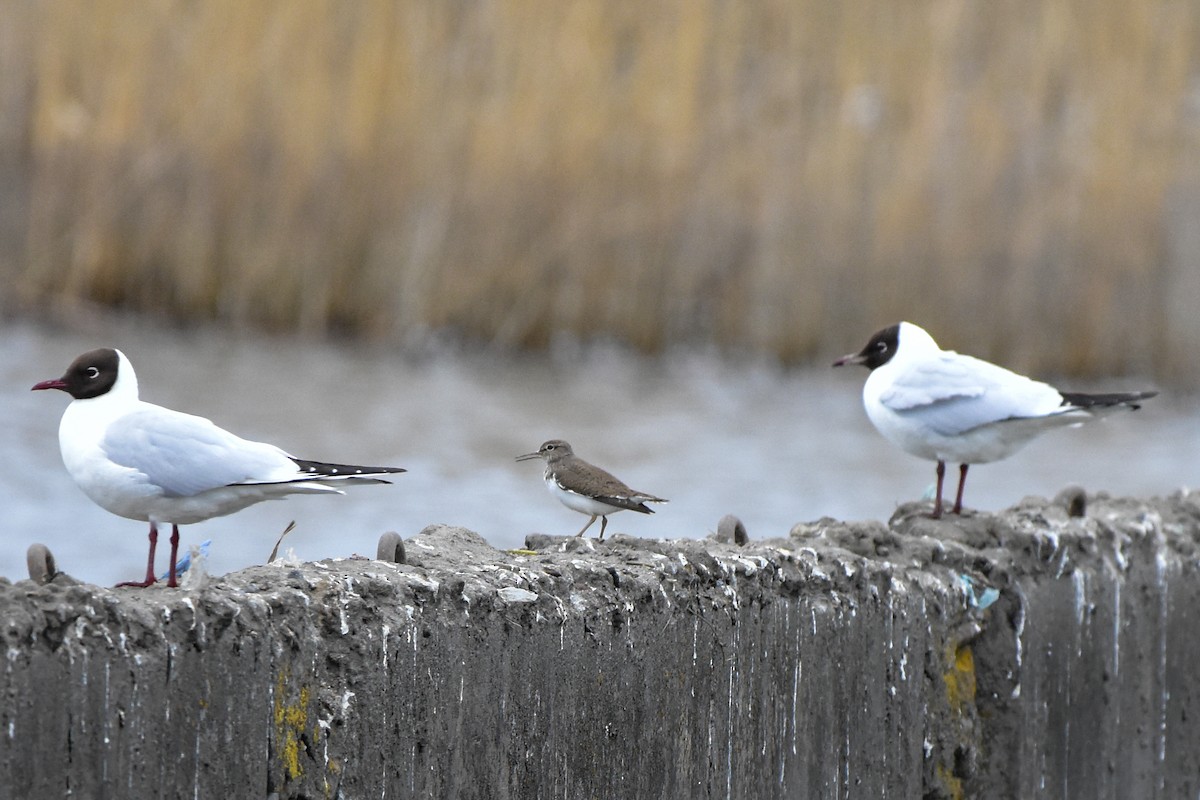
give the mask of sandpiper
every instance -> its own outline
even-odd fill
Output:
[[[649,502],[668,502],[664,499],[634,490],[606,471],[577,457],[569,443],[563,440],[555,439],[543,443],[538,451],[518,456],[517,461],[541,458],[546,462],[544,479],[550,492],[569,508],[589,516],[589,520],[576,536],[580,538],[599,516],[602,521],[599,540],[603,540],[608,515],[623,510],[631,510],[647,514],[655,513],[644,503]]]

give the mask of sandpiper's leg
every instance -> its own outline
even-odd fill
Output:
[[[601,530],[598,539],[602,541],[604,539],[604,535],[607,522],[607,514],[600,517],[602,521]]]
[[[134,581],[117,583],[117,587],[131,587],[144,588],[149,586],[156,582],[154,572],[155,554],[158,536],[157,527],[155,523],[151,520],[149,535],[149,550],[147,570],[145,580],[140,582]]]
[[[933,519],[939,519],[942,514],[942,499],[945,470],[945,462],[938,459],[936,471],[937,478],[936,487],[936,496],[933,511],[931,515]]]
[[[173,524],[170,540],[171,548],[168,586],[173,588],[178,586],[176,573],[177,555],[180,538],[179,529],[177,524]]]
[[[576,535],[577,538],[582,536],[586,531],[594,522],[597,516],[598,515],[591,515],[590,519],[580,531]]]
[[[964,486],[969,464],[964,463],[960,465],[960,475],[955,504],[953,508],[953,513],[957,514],[961,514],[962,510],[962,505]]]

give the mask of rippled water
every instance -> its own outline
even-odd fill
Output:
[[[57,446],[57,424],[69,398],[59,392],[29,392],[36,381],[59,376],[75,355],[98,346],[119,346],[137,367],[143,399],[204,416],[243,436],[275,443],[301,458],[406,466],[394,486],[367,486],[336,496],[302,496],[258,505],[235,515],[183,528],[184,545],[212,538],[209,569],[217,574],[265,561],[278,535],[292,519],[298,527],[284,542],[302,559],[373,553],[379,533],[394,529],[407,537],[435,521],[467,526],[502,548],[520,547],[527,532],[574,534],[586,519],[558,505],[542,484],[540,462],[515,463],[513,459],[552,437],[568,438],[581,456],[612,471],[632,486],[670,499],[653,517],[626,512],[610,518],[609,531],[652,537],[704,537],[726,512],[740,515],[752,537],[784,536],[794,523],[823,517],[887,519],[896,504],[920,496],[933,482],[933,466],[894,449],[872,429],[860,405],[863,370],[783,370],[761,362],[739,363],[705,354],[681,353],[653,359],[632,356],[617,348],[562,345],[546,356],[503,356],[435,347],[404,355],[379,346],[346,345],[211,331],[167,331],[136,321],[95,319],[69,332],[27,324],[0,326],[0,409],[7,424],[0,428],[0,575],[23,578],[25,548],[37,540],[51,546],[62,569],[89,581],[109,583],[143,574],[146,525],[112,516],[87,500],[64,471]],[[968,506],[995,511],[1032,494],[1051,496],[1070,482],[1115,493],[1163,494],[1198,482],[1197,399],[1167,395],[1138,412],[1080,428],[1049,433],[1007,461],[973,468],[966,492]],[[1105,381],[1114,388],[1143,388],[1144,380]]]

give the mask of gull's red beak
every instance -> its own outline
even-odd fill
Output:
[[[832,366],[837,367],[853,364],[862,364],[865,360],[864,356],[860,353],[853,353],[842,357],[833,362]]]
[[[65,381],[61,379],[55,379],[43,381],[33,386],[32,390],[56,389],[66,391],[67,389],[67,385]]]

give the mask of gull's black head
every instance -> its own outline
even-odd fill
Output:
[[[66,392],[76,399],[86,399],[98,397],[109,392],[117,382],[121,358],[117,350],[110,348],[101,348],[81,355],[75,359],[61,378],[41,382],[32,387],[33,390],[58,389]]]
[[[833,367],[842,366],[848,364],[861,364],[869,369],[873,370],[889,362],[897,352],[900,330],[900,324],[895,324],[881,330],[874,334],[864,348],[857,353],[846,355],[834,362]]]

